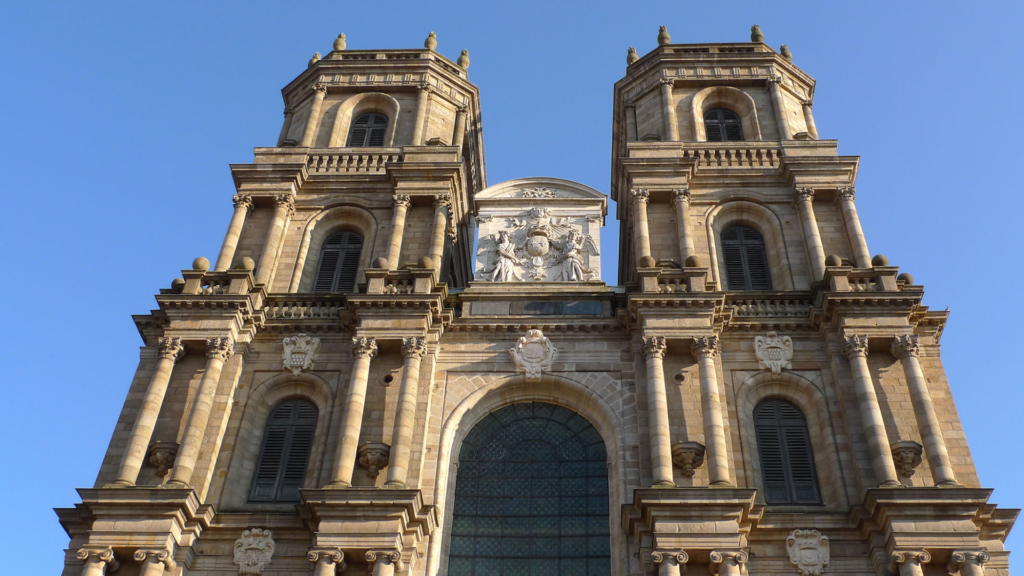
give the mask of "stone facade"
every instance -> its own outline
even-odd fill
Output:
[[[870,257],[854,204],[858,157],[838,155],[836,141],[819,139],[812,112],[815,81],[754,34],[750,43],[677,45],[662,31],[659,48],[639,58],[631,49],[625,77],[615,84],[611,196],[621,223],[619,287],[600,282],[600,237],[608,200],[598,190],[554,178],[528,178],[487,187],[478,89],[468,81],[468,56],[451,63],[428,46],[422,50],[346,51],[343,38],[284,89],[285,121],[276,147],[256,148],[254,163],[233,165],[235,211],[215,265],[201,257],[157,298],[158,309],[134,318],[144,342],[137,371],[94,487],[80,489],[81,504],[56,511],[69,536],[64,575],[372,574],[462,574],[449,562],[458,514],[459,464],[468,434],[498,410],[521,403],[557,404],[586,419],[600,435],[607,458],[607,492],[588,505],[607,509],[607,530],[587,574],[678,576],[684,569],[733,576],[743,574],[1009,574],[1004,541],[1018,513],[987,502],[992,491],[980,485],[942,366],[939,343],[948,313],[922,306],[923,288],[881,256]],[[754,412],[766,399],[782,399],[802,413],[817,499],[797,505],[770,501],[765,488],[770,472]],[[251,498],[271,415],[283,401],[303,400],[316,418],[294,498]],[[739,224],[761,235],[771,291],[730,290],[723,232]],[[353,293],[316,292],[322,245],[338,231],[356,232],[363,240]],[[346,147],[358,117],[369,112],[389,118],[379,147]],[[742,141],[710,142],[704,114],[723,107],[739,116]],[[511,560],[494,574],[555,572]],[[529,557],[544,539],[533,533],[517,550]]]

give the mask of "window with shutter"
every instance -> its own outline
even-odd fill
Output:
[[[763,237],[759,232],[752,228],[745,226],[733,226],[722,232],[722,251],[725,262],[726,279],[729,290],[772,290],[772,285]]]
[[[330,293],[334,292],[349,293],[354,292],[362,249],[363,239],[358,233],[347,231],[334,234],[327,239],[322,248],[313,290],[316,293]]]
[[[384,145],[384,140],[387,129],[388,119],[385,115],[378,113],[367,113],[359,116],[352,123],[347,143],[347,147],[379,147]]]
[[[784,400],[772,399],[761,402],[754,410],[755,435],[760,459],[765,500],[767,504],[820,504],[820,496],[806,421],[802,412],[793,404]]]
[[[307,400],[295,399],[283,402],[272,410],[267,422],[249,497],[249,502],[300,502],[299,490],[303,487],[313,442],[318,412],[316,406]]]
[[[717,108],[707,111],[704,115],[704,119],[706,138],[708,142],[743,141],[741,120],[737,114],[730,110],[722,108]]]

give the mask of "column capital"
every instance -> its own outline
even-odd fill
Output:
[[[811,99],[802,99],[801,102],[802,106],[806,108],[811,109],[813,106],[813,100]]]
[[[894,338],[891,347],[891,352],[896,358],[919,357],[920,353],[919,335],[901,335]]]
[[[120,567],[120,563],[114,554],[111,546],[87,545],[77,550],[76,557],[83,562],[99,562],[106,565],[106,570],[110,572],[114,572]]]
[[[136,561],[144,563],[148,561],[155,563],[160,563],[164,565],[164,571],[172,571],[177,568],[177,564],[173,559],[171,551],[166,548],[141,548],[135,551],[133,556]]]
[[[855,197],[856,191],[854,187],[838,187],[836,190],[835,200],[838,202],[842,200],[847,200],[854,201]]]
[[[327,89],[327,85],[322,82],[317,82],[311,85],[311,90],[316,93],[322,96],[326,95]]]
[[[424,338],[412,337],[410,338],[403,338],[401,350],[404,358],[411,358],[409,357],[422,358],[427,352],[425,340]]]
[[[645,189],[634,188],[629,191],[634,202],[646,204],[649,202],[649,191]]]
[[[319,562],[338,565],[339,563],[342,572],[345,568],[344,553],[340,548],[332,547],[313,547],[308,550],[306,557],[309,561],[315,563]]]
[[[748,559],[748,553],[742,550],[712,550],[709,555],[710,565],[710,570],[712,574],[718,574],[722,564],[731,564],[737,566],[747,563]]]
[[[794,195],[794,202],[813,201],[815,191],[813,188],[805,187],[796,187]]]
[[[158,345],[159,349],[158,353],[160,357],[170,359],[175,362],[185,355],[185,348],[180,337],[163,337],[158,340]]]
[[[207,358],[212,359],[216,358],[226,362],[233,354],[234,341],[229,337],[215,337],[207,339]]]
[[[665,337],[657,336],[653,336],[651,337],[645,337],[643,340],[642,348],[645,359],[649,359],[653,357],[664,358],[667,346]]]
[[[868,354],[868,341],[867,336],[855,335],[843,338],[842,349],[842,353],[847,359],[851,361],[856,357],[866,358]]]
[[[393,197],[393,204],[395,208],[403,207],[408,208],[411,204],[411,196],[403,194],[398,194]]]
[[[235,194],[233,197],[233,203],[236,209],[239,208],[244,208],[247,213],[253,211],[254,205],[251,195],[247,194]]]
[[[672,196],[674,201],[680,201],[689,202],[691,198],[691,192],[687,184],[682,187],[673,189],[672,191]]]
[[[426,81],[421,81],[416,84],[416,87],[419,92],[427,92],[429,93],[432,89],[430,82]]]
[[[293,209],[294,205],[294,196],[289,193],[284,194],[278,194],[274,196],[276,206],[281,207],[286,206],[289,210]]]
[[[395,549],[386,549],[382,550],[369,550],[365,553],[364,558],[370,566],[372,571],[373,565],[377,562],[385,562],[393,564],[398,572],[404,571],[404,563],[401,559],[401,553]]]
[[[659,77],[659,83],[663,86],[673,87],[676,78],[670,77]]]
[[[896,566],[908,562],[922,564],[930,562],[931,556],[929,552],[920,548],[919,550],[896,550],[891,553],[890,558],[892,564]]]
[[[377,344],[375,338],[371,337],[354,337],[352,340],[352,354],[354,358],[366,358],[371,359],[377,355]]]
[[[450,210],[451,208],[451,198],[449,194],[445,193],[446,194],[437,194],[433,195],[433,201],[435,210],[443,209]]]
[[[974,550],[954,550],[947,565],[947,571],[953,574],[959,571],[966,564],[974,564],[981,566],[991,560],[990,553],[982,549],[976,549]]]
[[[709,358],[713,359],[719,352],[719,344],[717,336],[705,336],[703,337],[694,337],[691,346],[691,353],[695,359],[704,359]]]
[[[457,114],[465,114],[468,112],[468,108],[470,108],[466,105],[456,105],[455,108]]]
[[[778,75],[771,75],[766,80],[767,85],[771,87],[772,86],[780,85],[782,81],[782,77]]]
[[[650,557],[651,561],[656,564],[659,564],[666,561],[673,561],[679,565],[687,563],[689,558],[687,553],[683,550],[657,550],[651,552]]]
[[[294,109],[290,107],[286,106],[283,110],[283,114],[286,118],[289,114],[294,114]]]

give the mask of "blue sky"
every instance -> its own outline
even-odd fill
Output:
[[[232,185],[228,164],[252,161],[252,147],[275,144],[283,114],[280,89],[304,69],[313,52],[327,53],[339,31],[347,34],[349,48],[419,48],[430,30],[437,32],[439,52],[454,60],[463,48],[471,54],[470,80],[480,86],[489,182],[540,175],[576,180],[608,192],[612,86],[624,73],[626,49],[634,45],[641,55],[655,47],[658,25],[667,25],[674,42],[747,41],[751,24],[758,23],[772,47],[788,43],[796,64],[818,80],[814,110],[821,138],[838,138],[841,155],[862,155],[856,201],[872,253],[883,253],[926,286],[926,305],[953,312],[942,341],[943,359],[983,486],[996,488],[992,501],[1008,507],[1024,507],[1024,425],[1019,365],[1024,308],[1021,302],[1021,167],[1024,115],[1021,111],[1020,3],[770,2],[594,2],[560,3],[523,1],[506,3],[398,4],[383,2],[52,3],[8,2],[0,6],[1,154],[6,216],[0,229],[3,268],[0,342],[6,406],[0,425],[0,489],[9,521],[0,523],[0,541],[10,573],[58,573],[67,539],[50,508],[78,502],[74,487],[91,486],[137,363],[140,339],[129,316],[155,308],[152,296],[200,254],[215,259],[231,212]],[[617,226],[611,217],[604,235],[605,279],[614,283]],[[1024,526],[1009,539],[1010,550],[1024,545]]]

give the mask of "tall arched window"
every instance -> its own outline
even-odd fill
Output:
[[[383,114],[374,112],[360,115],[352,123],[347,143],[347,147],[376,147],[383,146],[388,122],[388,117]]]
[[[362,248],[363,240],[362,236],[355,232],[349,231],[332,234],[323,245],[314,284],[314,293],[330,293],[334,292],[349,293],[354,290]]]
[[[313,441],[318,413],[316,406],[307,400],[294,399],[283,402],[273,409],[267,421],[249,497],[249,502],[300,502],[299,489],[303,487]]]
[[[728,290],[771,290],[772,286],[763,237],[757,230],[747,226],[737,225],[728,228],[722,232],[722,248],[725,264]]]
[[[611,573],[607,455],[602,437],[587,420],[568,409],[548,403],[522,403],[502,408],[487,416],[470,431],[461,448],[457,471],[448,575],[453,576],[488,576],[502,574],[546,574],[607,575]]]
[[[711,142],[742,141],[743,137],[741,121],[739,116],[731,110],[723,108],[715,108],[705,112],[704,117],[705,132],[707,141]]]
[[[758,404],[754,411],[755,430],[766,504],[820,504],[819,490],[806,420],[801,410],[793,404],[784,400],[770,399]]]

